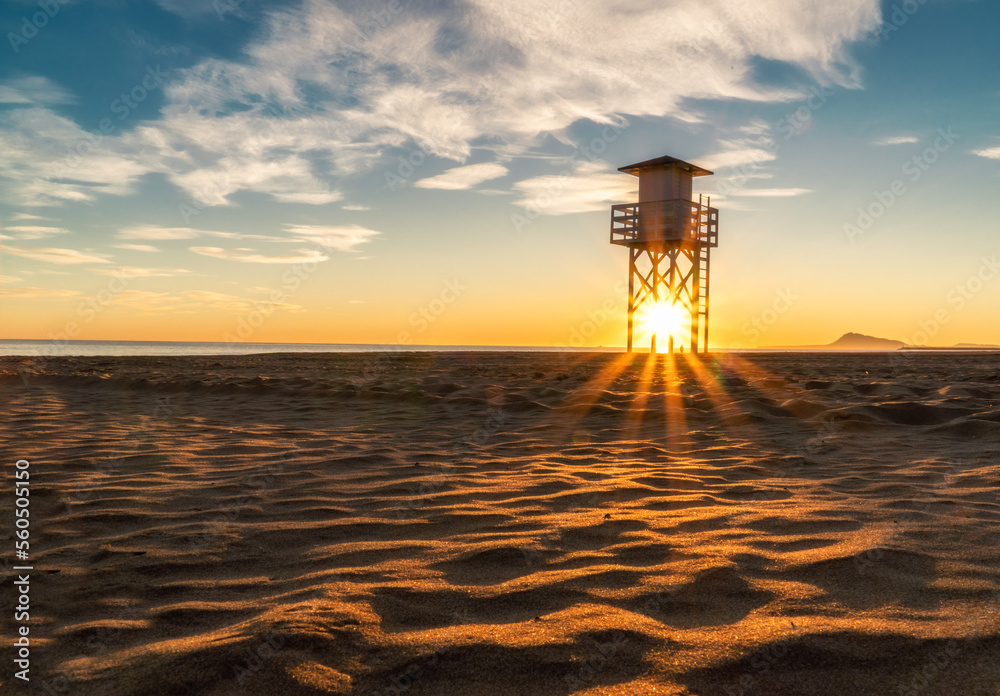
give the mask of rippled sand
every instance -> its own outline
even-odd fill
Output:
[[[241,357],[0,359],[0,424],[4,461],[29,458],[32,469],[32,683],[28,688],[12,680],[10,619],[4,628],[0,684],[11,692],[85,694],[464,694],[997,694],[1000,677],[1000,354],[762,354],[691,360],[598,354],[463,354],[246,355]],[[12,546],[12,484],[1,497],[4,543]],[[4,598],[10,598],[10,553],[4,550]]]

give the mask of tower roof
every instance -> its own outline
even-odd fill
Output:
[[[712,175],[713,172],[676,158],[667,156],[656,158],[618,168],[620,172],[632,174],[638,176],[640,172],[659,169],[665,169],[675,166],[690,173],[693,176],[699,176]]]

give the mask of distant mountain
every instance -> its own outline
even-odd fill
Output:
[[[895,350],[903,347],[907,344],[901,341],[881,338],[849,332],[825,347],[826,349],[837,350]]]
[[[819,345],[775,346],[760,346],[761,349],[792,350],[870,351],[882,351],[903,349],[918,351],[1000,351],[1000,345],[986,344],[959,343],[952,346],[913,346],[900,341],[875,337],[849,332],[830,344]]]
[[[812,350],[843,350],[852,351],[875,350],[880,351],[895,350],[908,346],[904,342],[900,341],[875,337],[849,332],[830,344],[822,345],[776,346],[762,346],[762,348]]]

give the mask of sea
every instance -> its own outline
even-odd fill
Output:
[[[77,356],[188,356],[211,355],[246,355],[268,353],[357,353],[424,352],[624,352],[624,346],[605,347],[460,345],[357,344],[217,342],[127,341],[0,339],[0,356],[62,357]],[[722,349],[712,346],[712,353],[794,353],[817,352],[815,347],[759,348]],[[928,349],[915,352],[996,352],[998,348],[987,346]],[[868,351],[842,350],[829,352],[855,353],[890,352],[897,351]],[[648,352],[648,348],[638,347],[636,352]]]
[[[63,356],[180,356],[203,355],[245,355],[267,353],[366,353],[389,352],[459,352],[472,351],[501,352],[623,352],[623,347],[596,347],[578,348],[562,346],[407,345],[403,344],[344,344],[296,343],[204,342],[55,340],[36,340],[0,339],[0,356],[58,357]]]

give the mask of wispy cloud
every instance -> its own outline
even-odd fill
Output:
[[[918,143],[920,138],[910,135],[899,135],[897,136],[888,136],[877,139],[871,143],[874,145],[879,146],[887,146]]]
[[[56,235],[69,233],[69,230],[62,228],[43,226],[6,226],[5,231],[10,233],[14,233],[12,238],[22,240],[29,240],[40,239]]]
[[[80,295],[79,291],[60,289],[29,287],[19,287],[17,288],[0,288],[0,296],[17,299],[61,299]]]
[[[126,228],[120,231],[117,235],[119,239],[156,240],[169,240],[190,239],[200,236],[203,232],[194,228],[180,227],[164,227],[152,225],[143,225]]]
[[[732,149],[722,151],[699,158],[698,164],[711,170],[732,167],[758,166],[776,159],[778,154],[772,149],[768,149],[755,144],[751,145],[739,143],[735,143],[736,146]]]
[[[747,123],[737,129],[737,132],[749,136],[757,137],[770,135],[774,129],[774,124],[760,118],[753,118]]]
[[[103,275],[128,278],[159,277],[172,277],[189,273],[189,271],[184,269],[173,269],[151,268],[128,266],[123,266],[116,269],[106,268],[100,268],[94,269],[94,272]]]
[[[973,153],[978,156],[990,159],[1000,159],[1000,146],[996,147],[974,150]]]
[[[325,247],[339,251],[353,251],[357,246],[369,242],[381,233],[357,225],[335,226],[285,225],[285,229],[288,234],[295,238],[305,241],[309,241]]]
[[[271,194],[277,200],[290,203],[300,203],[312,205],[322,205],[340,200],[343,195],[337,191],[288,191],[268,190],[266,192]]]
[[[192,121],[190,112],[183,117],[184,125],[169,113],[160,127],[161,134],[170,134],[171,143],[167,146],[161,139],[156,145],[164,156],[172,158],[180,156],[195,160],[191,165],[169,168],[171,181],[185,191],[202,206],[228,205],[232,194],[242,191],[268,194],[282,202],[320,205],[339,201],[343,195],[319,178],[319,172],[327,169],[313,164],[316,153],[329,147],[319,132],[314,132],[315,121],[300,116],[286,122],[269,112],[262,117],[252,109],[235,115]],[[190,148],[196,148],[190,157],[185,154]],[[343,142],[343,147],[350,150],[351,144]]]
[[[69,92],[45,77],[37,76],[24,76],[0,83],[0,104],[43,105],[54,105],[72,103],[76,101],[75,97]]]
[[[342,208],[348,211],[365,211],[372,210],[370,206],[361,205],[357,204],[350,204],[348,205],[343,205]]]
[[[153,225],[136,226],[121,230],[117,236],[121,239],[144,240],[187,240],[203,237],[213,237],[236,240],[260,240],[272,242],[305,241],[340,251],[352,251],[359,245],[370,241],[381,233],[356,225],[326,226],[285,224],[280,235],[245,234],[183,227],[164,227]],[[322,253],[303,250],[295,254],[270,255],[258,254],[254,249],[234,249],[228,250],[212,246],[191,246],[191,250],[202,255],[224,259],[256,263],[296,263],[304,261],[328,260]],[[117,246],[142,251],[157,251],[156,246],[123,244]]]
[[[106,263],[110,261],[110,256],[71,249],[60,248],[14,247],[7,245],[0,245],[0,251],[39,261],[63,265],[94,263]]]
[[[160,252],[159,248],[152,245],[123,243],[124,244],[119,244],[113,245],[114,247],[128,250],[144,252]]]
[[[17,282],[23,279],[16,277],[12,276],[0,275],[0,283],[6,283]]]
[[[457,190],[470,189],[483,182],[505,176],[508,172],[507,167],[497,163],[482,163],[453,168],[438,175],[423,179],[416,182],[415,186],[422,188],[434,189]]]
[[[328,261],[329,257],[318,250],[300,249],[292,254],[284,254],[269,256],[257,253],[252,249],[225,249],[217,247],[211,247],[191,246],[190,250],[201,255],[220,259],[250,263],[277,264],[287,264]]]
[[[730,195],[753,197],[791,197],[803,195],[814,192],[812,189],[796,188],[767,188],[763,189],[738,189],[730,192]]]
[[[621,175],[605,162],[577,162],[570,172],[535,177],[513,184],[523,196],[515,203],[528,209],[551,215],[555,215],[603,210],[612,202],[627,200],[636,194],[636,178]]]
[[[270,241],[285,241],[280,237],[266,235],[241,233],[225,231],[199,229],[187,227],[165,227],[157,225],[141,225],[124,228],[118,232],[117,237],[122,239],[158,241],[192,239],[205,236],[237,240],[245,240],[250,239]],[[138,249],[146,251],[157,249],[150,247],[150,249]]]
[[[96,137],[68,118],[36,103],[31,105],[0,112],[0,177],[4,177],[4,198],[12,204],[20,206],[59,205],[68,202],[93,201],[97,195],[124,195],[132,192],[134,185],[142,175],[160,168],[153,153],[144,152],[147,148],[134,132],[121,136],[104,136],[94,144]]]

